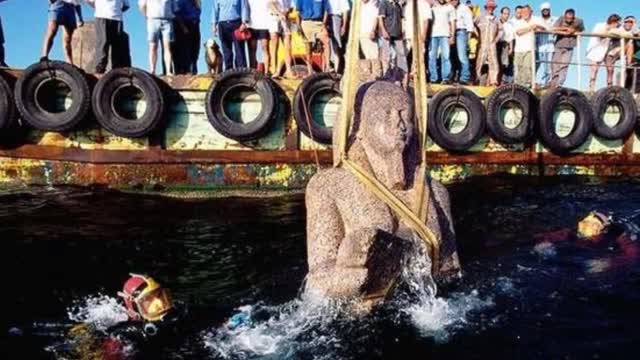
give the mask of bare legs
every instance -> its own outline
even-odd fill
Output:
[[[165,68],[168,76],[173,74],[172,54],[170,44],[167,40],[162,42],[163,50],[163,59]],[[152,74],[156,74],[157,56],[158,46],[158,42],[149,42],[149,69]]]
[[[288,78],[293,76],[292,66],[291,47],[291,35],[286,33],[282,34],[276,33],[271,33],[270,36],[269,52],[270,56],[270,61],[268,64],[270,71],[274,76],[280,74],[280,65],[278,62],[278,58],[277,54],[279,43],[280,38],[284,39],[283,40],[284,46],[284,58],[286,71],[284,76]]]
[[[53,44],[54,39],[57,34],[58,29],[59,25],[54,21],[49,21],[45,35],[41,54],[43,58],[48,58],[50,52]],[[71,41],[73,36],[74,28],[67,26],[63,26],[63,51],[66,62],[73,64],[72,49]]]

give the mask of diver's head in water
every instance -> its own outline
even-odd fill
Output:
[[[124,300],[130,319],[136,321],[144,321],[153,322],[161,320],[173,309],[173,303],[169,291],[161,286],[153,279],[143,275],[131,274],[130,278],[126,281],[123,287],[123,291],[118,293]]]
[[[578,223],[577,234],[580,238],[593,241],[598,241],[601,235],[603,235],[607,232],[608,228],[611,224],[611,219],[607,216],[601,213],[596,211],[592,211],[583,219]]]

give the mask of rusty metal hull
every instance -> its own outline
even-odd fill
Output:
[[[315,143],[300,132],[290,114],[281,113],[272,131],[261,139],[248,143],[240,143],[222,136],[210,125],[204,110],[205,93],[213,79],[205,76],[189,77],[178,76],[164,80],[176,91],[168,97],[169,109],[164,124],[164,130],[148,138],[132,140],[118,137],[99,128],[95,122],[87,119],[83,129],[63,134],[33,131],[15,137],[13,146],[0,147],[0,187],[30,184],[69,185],[102,185],[118,188],[207,189],[270,189],[289,190],[302,189],[317,168],[316,159],[321,166],[331,166],[332,155],[329,147]],[[502,147],[486,137],[466,154],[448,154],[429,141],[426,150],[431,176],[447,183],[475,176],[482,176],[502,173],[529,176],[582,175],[605,176],[636,176],[640,171],[640,140],[636,134],[625,141],[605,141],[592,137],[583,146],[567,156],[560,156],[549,153],[541,145]],[[291,102],[299,81],[282,79],[279,83]],[[487,96],[491,88],[472,88],[481,97]],[[432,93],[440,89],[435,85],[427,90]],[[11,71],[12,76],[20,76],[20,71]]]

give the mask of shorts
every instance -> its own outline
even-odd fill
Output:
[[[174,41],[174,33],[173,20],[169,19],[162,19],[152,18],[147,20],[147,24],[148,40],[151,43],[156,43],[161,40],[169,42],[169,43]]]
[[[302,30],[307,41],[312,43],[324,33],[325,27],[322,21],[307,20],[303,20],[301,23]]]
[[[270,34],[269,30],[263,29],[251,29],[252,38],[258,40],[266,40],[270,39]]]
[[[286,35],[290,35],[291,33],[291,25],[288,20],[283,20],[276,16],[275,15],[273,19],[270,23],[269,30],[269,32],[273,34]]]
[[[67,3],[66,2],[63,6],[54,10],[49,10],[49,21],[53,21],[58,25],[63,26],[74,29],[77,27],[76,17],[75,10],[73,6]]]

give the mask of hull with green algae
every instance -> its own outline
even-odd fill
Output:
[[[31,131],[15,140],[16,146],[0,147],[0,188],[30,185],[98,185],[121,189],[148,190],[180,193],[197,192],[235,192],[260,193],[296,191],[302,190],[317,168],[316,161],[322,166],[331,166],[330,147],[315,143],[299,131],[287,106],[282,107],[270,132],[256,141],[240,143],[219,134],[208,121],[204,107],[206,91],[213,80],[205,76],[190,77],[177,76],[166,80],[173,90],[168,96],[168,110],[160,131],[147,138],[133,140],[116,136],[100,128],[94,120],[86,119],[82,128],[66,133]],[[541,144],[502,146],[485,136],[466,154],[447,154],[430,140],[427,144],[427,160],[430,165],[430,175],[445,183],[460,181],[470,177],[503,174],[530,176],[588,175],[593,176],[637,176],[640,172],[640,139],[635,134],[624,141],[607,141],[592,137],[567,157],[550,154]],[[227,109],[241,121],[254,117],[261,107],[255,94],[241,94],[231,101]],[[329,125],[336,121],[341,99],[326,94],[310,110],[315,118]],[[278,101],[291,103],[300,80],[278,80],[285,96]],[[142,99],[121,105],[139,113],[146,105]],[[559,114],[560,132],[564,122],[571,124],[570,115]],[[471,87],[482,98],[492,89]],[[464,126],[465,119],[462,113],[453,120]],[[60,99],[60,106],[66,106],[68,99]],[[440,89],[435,86],[428,89],[432,93]],[[20,71],[13,71],[14,76],[20,76]]]

